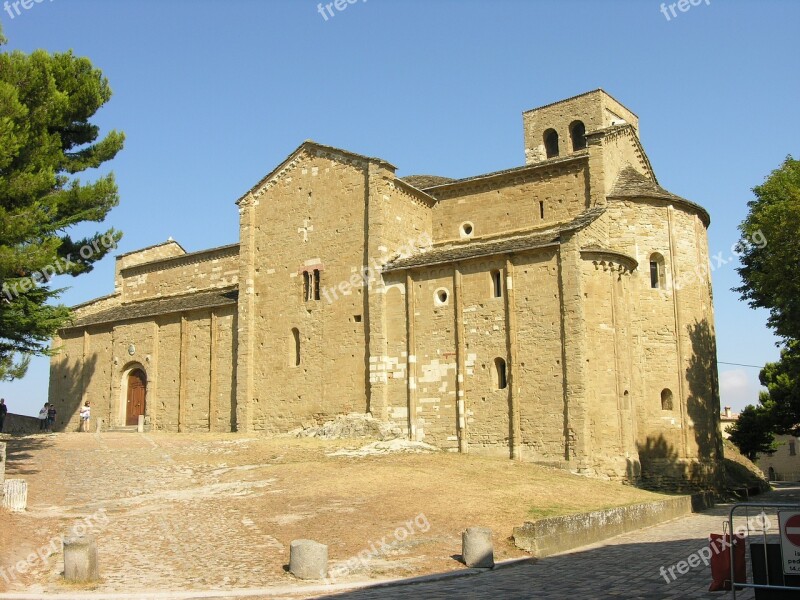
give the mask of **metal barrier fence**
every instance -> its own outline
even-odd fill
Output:
[[[727,525],[733,543],[737,534],[744,534],[746,574],[735,574],[736,562],[732,546],[730,565],[730,581],[734,582],[732,598],[736,599],[737,589],[753,588],[757,600],[775,598],[800,598],[800,504],[746,502],[734,504],[730,509]],[[737,575],[744,576],[745,581],[737,581]]]

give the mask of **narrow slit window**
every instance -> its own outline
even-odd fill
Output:
[[[303,271],[303,297],[304,301],[308,301],[311,299],[312,287],[311,274],[307,271]]]
[[[493,297],[497,298],[501,298],[503,289],[502,282],[502,273],[498,270],[491,271]]]
[[[545,215],[544,206],[544,201],[539,201],[539,206],[540,218],[543,219],[544,219]]]
[[[507,385],[506,363],[504,359],[499,357],[495,359],[495,382],[497,389],[506,389]]]
[[[301,361],[300,336],[299,330],[296,328],[292,328],[293,347],[294,353],[293,351],[292,362],[294,366],[299,366]]]
[[[313,296],[314,300],[320,300],[320,270],[316,269],[313,272]]]
[[[650,284],[652,289],[663,289],[666,287],[665,274],[665,265],[663,255],[655,253],[650,256],[649,266],[650,264]]]

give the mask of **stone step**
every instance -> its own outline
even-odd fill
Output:
[[[115,426],[107,429],[106,432],[111,433],[136,433],[138,428],[135,426]]]

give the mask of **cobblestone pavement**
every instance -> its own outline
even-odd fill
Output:
[[[281,570],[289,551],[280,541],[304,537],[312,518],[295,479],[289,494],[279,482],[285,468],[295,471],[305,467],[299,461],[282,468],[279,456],[264,454],[265,445],[254,440],[143,436],[127,434],[77,435],[32,437],[13,449],[12,475],[29,480],[29,512],[17,519],[10,544],[0,523],[0,558],[12,545],[18,549],[0,561],[0,567],[11,565],[58,534],[104,509],[106,516],[97,528],[102,538],[103,583],[73,590],[62,583],[60,557],[38,561],[26,578],[14,578],[11,592],[0,597],[110,600],[148,598],[172,599],[249,597],[254,598],[436,599],[441,598],[731,598],[731,593],[708,593],[710,569],[702,564],[681,576],[674,565],[707,547],[707,534],[720,531],[728,509],[722,506],[703,514],[692,515],[564,554],[462,577],[465,568],[449,557],[461,540],[446,538],[448,553],[425,551],[413,557],[415,570],[371,572],[370,577],[401,577],[420,572],[446,572],[459,577],[352,590],[368,578],[366,573],[355,573],[336,586],[302,584]],[[328,488],[324,531],[334,540],[344,538],[354,521],[345,519],[355,499],[340,505]],[[756,498],[760,501],[800,502],[800,484]],[[353,557],[375,527],[352,535],[356,541],[337,554]],[[360,503],[356,508],[386,513],[387,503],[370,507]],[[495,535],[496,557],[507,541]],[[319,494],[312,480],[307,494]],[[737,597],[754,598],[749,589]],[[364,470],[349,470],[349,478]]]
[[[695,514],[659,525],[620,536],[608,541],[539,560],[534,564],[525,564],[499,569],[479,575],[435,582],[359,590],[325,597],[351,600],[422,599],[458,598],[463,599],[508,599],[615,598],[638,599],[668,598],[681,599],[732,598],[732,592],[707,592],[710,582],[710,568],[702,564],[682,576],[673,568],[674,581],[667,570],[707,545],[707,535],[712,532],[722,533],[722,522],[728,517],[729,505],[722,505],[701,514]],[[800,504],[800,484],[785,484],[773,492],[753,498],[751,502],[783,502]],[[751,589],[737,592],[737,599],[752,599],[754,595]],[[766,509],[767,517],[777,526],[774,510]],[[741,519],[734,522],[734,529],[745,521]],[[660,572],[661,567],[665,567],[666,579]]]

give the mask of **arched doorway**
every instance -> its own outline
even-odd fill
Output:
[[[146,375],[143,370],[137,368],[129,372],[127,380],[126,426],[137,425],[139,416],[145,414],[146,404]]]

